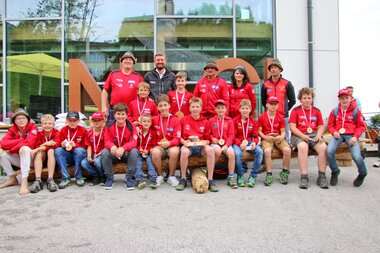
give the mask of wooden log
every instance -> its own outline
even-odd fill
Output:
[[[206,174],[206,168],[195,168],[191,170],[191,176],[192,186],[195,192],[200,194],[203,193],[207,192],[207,191],[209,187],[209,183]]]

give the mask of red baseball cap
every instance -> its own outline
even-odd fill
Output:
[[[104,120],[104,117],[101,112],[94,112],[91,117],[91,120]]]
[[[279,101],[278,97],[274,96],[270,96],[267,100],[267,103],[279,103]]]
[[[346,95],[351,96],[351,91],[347,89],[343,88],[345,89],[341,89],[338,94],[338,98],[339,97],[343,95]]]
[[[218,99],[215,104],[215,108],[218,104],[222,104],[226,106],[228,105],[226,103],[225,100],[222,99]]]

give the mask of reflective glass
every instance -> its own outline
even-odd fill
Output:
[[[61,8],[62,10],[61,0],[6,0],[6,16],[9,18],[22,18],[45,17],[61,17]]]
[[[214,16],[228,16],[232,15],[232,0],[218,0],[211,1],[199,0],[191,0],[193,1],[185,0],[157,0],[157,7],[158,5],[157,14],[160,15],[192,15],[197,16],[201,15]]]
[[[44,113],[56,114],[60,112],[61,100],[61,91],[60,87],[61,83],[61,21],[41,20],[39,21],[29,21],[7,22],[7,35],[8,33],[7,48],[6,70],[7,76],[6,80],[7,90],[6,98],[7,104],[7,113],[11,112],[20,107],[25,108],[30,114],[33,119],[37,119]]]

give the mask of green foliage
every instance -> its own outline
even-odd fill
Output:
[[[379,129],[380,127],[380,114],[377,114],[371,117],[371,124],[372,122],[371,126],[372,128]]]

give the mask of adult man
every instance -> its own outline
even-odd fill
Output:
[[[205,76],[198,81],[194,89],[193,93],[194,97],[201,97],[203,105],[201,115],[209,119],[215,115],[216,115],[215,108],[215,103],[220,99],[226,101],[227,111],[229,111],[229,103],[228,86],[226,82],[223,78],[217,76],[218,67],[215,61],[210,59],[207,62],[204,68],[205,72]]]
[[[157,97],[160,94],[167,94],[168,92],[176,89],[175,80],[175,74],[166,68],[166,55],[160,52],[155,54],[154,58],[155,68],[151,71],[145,74],[144,79],[150,86],[151,91],[150,96],[155,102]]]
[[[267,99],[272,96],[276,96],[279,100],[279,105],[277,111],[284,116],[286,125],[286,137],[289,142],[289,127],[288,122],[289,110],[294,106],[296,102],[294,88],[291,82],[283,78],[282,77],[281,73],[283,70],[281,63],[278,58],[274,58],[270,64],[269,63],[268,69],[271,73],[271,77],[262,85],[261,94],[261,101],[263,106],[266,107]]]
[[[137,61],[132,52],[125,52],[120,59],[120,70],[113,70],[109,75],[103,87],[102,94],[101,92],[102,113],[104,116],[109,117],[109,120],[113,120],[112,107],[116,104],[120,102],[126,105],[137,98],[137,87],[140,82],[143,82],[143,79],[141,75],[133,70],[133,66]],[[110,95],[110,103],[107,102]]]

